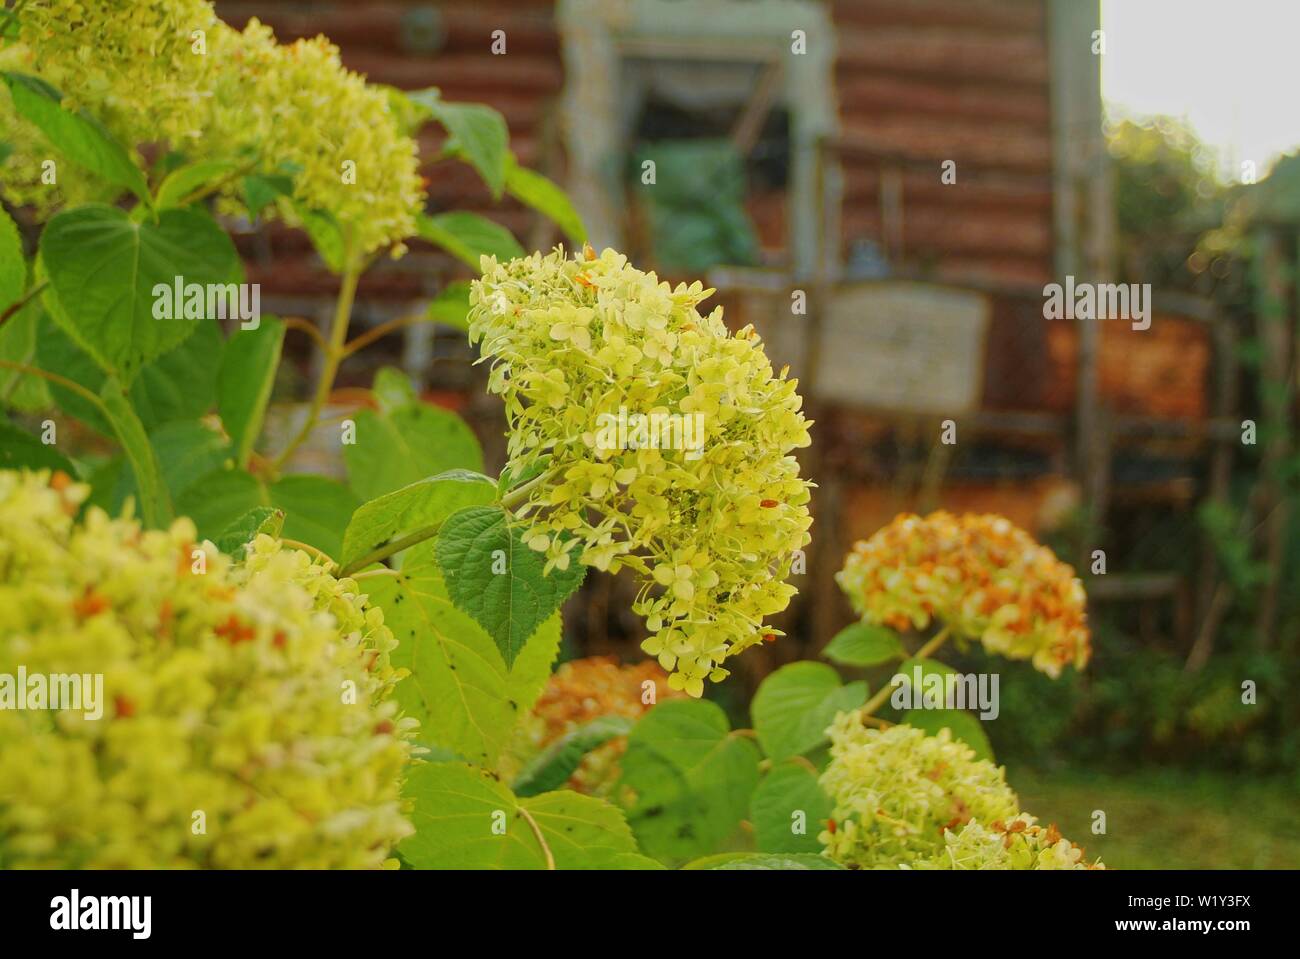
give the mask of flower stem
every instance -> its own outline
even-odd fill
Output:
[[[951,634],[951,626],[945,626],[921,647],[911,659],[927,659],[945,643]],[[893,689],[892,684],[886,684],[861,708],[860,712],[863,717],[871,717],[874,712],[882,706],[889,697]]]
[[[325,553],[321,550],[309,544],[295,540],[281,537],[280,542],[284,545],[307,553],[317,559],[325,562],[331,567],[336,566],[335,562]]]
[[[506,493],[500,500],[500,505],[507,510],[511,510],[526,500],[534,489],[551,478],[554,472],[553,468],[547,470],[520,486]]]
[[[299,432],[284,450],[273,461],[272,468],[278,471],[293,453],[309,436],[317,424],[321,412],[330,395],[340,364],[344,356],[344,345],[361,269],[351,252],[349,243],[345,250],[345,261],[348,265],[345,269],[330,332],[330,340],[325,351],[325,361],[308,414]]]
[[[0,359],[0,369],[9,369],[17,372],[42,378],[74,393],[92,404],[105,418],[111,422],[112,418],[101,397],[78,383],[64,377],[39,368],[6,360]]]
[[[379,562],[401,551],[436,536],[442,524],[441,521],[435,524],[421,529],[404,537],[378,547],[374,550],[338,569],[336,575],[340,577],[348,577],[374,563]]]
[[[16,301],[8,306],[0,315],[0,324],[2,324],[19,311],[37,296],[43,292],[48,285],[48,281],[42,281],[35,285]]]

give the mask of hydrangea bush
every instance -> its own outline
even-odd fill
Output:
[[[30,0],[0,15],[0,406],[0,598],[0,866],[538,868],[1072,868],[1088,864],[1081,852],[1020,809],[970,713],[886,720],[860,671],[909,658],[924,662],[952,635],[1055,674],[1088,658],[1082,591],[1069,570],[1004,520],[986,517],[903,517],[855,551],[839,578],[862,618],[824,652],[833,663],[793,662],[766,677],[752,703],[753,729],[738,729],[706,694],[748,647],[781,634],[770,622],[795,594],[788,580],[810,531],[809,484],[793,454],[811,441],[796,382],[770,361],[753,329],[730,330],[701,283],[670,285],[611,250],[593,251],[565,194],[510,154],[504,120],[489,108],[375,86],[347,69],[324,37],[281,45],[262,23],[230,29],[204,0]],[[457,416],[418,397],[401,371],[381,370],[360,409],[340,425],[323,419],[340,365],[380,337],[417,321],[454,325],[479,346],[507,422],[507,464],[489,477],[476,437]],[[245,280],[229,231],[268,218],[304,229],[339,291],[328,327],[301,317],[232,317],[203,305],[159,316],[156,290],[184,281],[222,287]],[[502,227],[467,212],[426,213],[414,133],[431,121],[446,131],[446,154],[472,165],[495,196],[508,194],[555,222],[571,249],[528,256]],[[635,576],[648,660],[626,666],[605,659],[560,665],[561,607],[587,574]],[[377,329],[350,332],[353,301],[364,270],[416,242],[434,244],[481,274]],[[311,337],[322,362],[297,432],[286,444],[264,434],[264,422],[288,333]],[[20,675],[102,678],[103,712],[6,706]],[[302,473],[297,450],[338,425],[338,475]]]

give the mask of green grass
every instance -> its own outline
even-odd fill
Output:
[[[1056,822],[1065,836],[1084,847],[1090,860],[1099,856],[1111,869],[1300,869],[1300,835],[1295,826],[1300,807],[1300,791],[1295,784],[1223,774],[1194,773],[1160,769],[1120,773],[1067,769],[1051,772],[1023,767],[1008,767],[1008,780],[1021,798],[1022,807],[1045,822]],[[1092,834],[1093,810],[1106,812],[1106,835]]]

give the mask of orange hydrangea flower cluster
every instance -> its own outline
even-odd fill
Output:
[[[865,541],[858,542],[836,579],[865,621],[901,630],[927,628],[933,620],[950,627],[957,636],[979,641],[990,651],[1015,659],[1030,659],[1036,669],[1055,678],[1067,664],[1082,669],[1091,655],[1084,589],[1073,569],[1004,517],[990,514],[957,516],[941,510],[924,517],[905,513]]]
[[[522,751],[535,754],[568,733],[593,720],[605,716],[620,716],[633,720],[638,719],[660,699],[685,698],[687,693],[669,688],[667,674],[653,659],[623,666],[613,656],[596,656],[563,663],[549,679],[530,716],[522,725]],[[617,780],[620,772],[618,762],[627,748],[626,737],[617,737],[587,754],[568,782],[570,787],[586,794],[606,794]]]

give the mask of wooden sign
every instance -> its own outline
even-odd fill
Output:
[[[877,281],[836,287],[823,320],[823,337],[816,380],[819,396],[849,405],[923,413],[953,414],[975,410],[981,402],[984,352],[991,307],[985,295],[927,284],[896,281]]]

